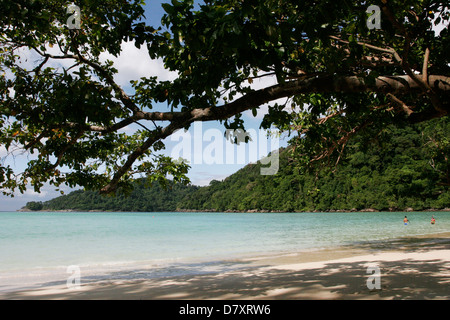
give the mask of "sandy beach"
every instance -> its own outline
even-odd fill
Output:
[[[119,299],[166,299],[266,300],[317,299],[321,300],[398,299],[450,299],[450,233],[431,236],[404,238],[391,241],[374,242],[331,249],[266,257],[253,257],[232,262],[242,266],[238,269],[226,272],[196,275],[130,280],[92,281],[84,283],[82,278],[80,288],[70,290],[65,282],[50,286],[4,293],[0,294],[0,299],[54,299],[58,300],[75,299],[98,299],[102,300]]]

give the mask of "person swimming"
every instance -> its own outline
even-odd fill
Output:
[[[431,219],[431,224],[434,225],[435,223],[435,221],[434,214]]]
[[[403,221],[404,223],[404,225],[407,225],[409,221],[406,215]]]

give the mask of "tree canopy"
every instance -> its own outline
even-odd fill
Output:
[[[177,181],[187,181],[188,165],[157,153],[163,146],[162,140],[181,128],[186,128],[196,121],[221,121],[227,129],[243,128],[241,113],[285,97],[286,103],[271,105],[261,124],[263,128],[277,127],[282,130],[299,132],[294,144],[297,157],[308,162],[326,160],[336,163],[342,158],[348,140],[357,134],[372,135],[390,124],[415,123],[448,116],[450,84],[449,71],[449,32],[447,27],[438,34],[433,31],[434,24],[449,23],[449,2],[432,0],[372,1],[381,9],[380,29],[368,29],[367,1],[207,0],[195,8],[193,1],[173,1],[162,4],[165,11],[161,27],[154,27],[144,20],[143,1],[83,0],[73,2],[81,9],[80,29],[68,26],[68,1],[56,0],[41,1],[33,0],[1,1],[0,29],[0,117],[0,142],[6,149],[19,148],[38,155],[36,160],[30,160],[24,172],[16,172],[8,165],[0,162],[0,186],[3,192],[23,191],[30,182],[37,192],[44,183],[77,185],[107,193],[127,188],[135,175],[142,174],[153,180],[164,180],[168,173]],[[150,58],[162,58],[166,67],[178,75],[173,81],[160,81],[152,74],[132,82],[133,94],[128,93],[113,79],[117,72],[113,63],[100,57],[104,51],[118,57],[123,41],[132,41],[136,47],[147,46]],[[276,76],[277,84],[260,89],[252,89],[254,78]],[[24,66],[20,50],[28,50],[38,57],[31,68]],[[134,122],[143,128],[129,135],[119,130]],[[167,111],[161,112],[153,109],[158,102],[167,104]],[[50,61],[62,61],[60,68],[51,67]]]

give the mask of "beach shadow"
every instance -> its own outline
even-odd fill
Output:
[[[450,264],[447,260],[433,259],[422,259],[384,260],[378,261],[361,256],[359,260],[337,260],[320,265],[310,264],[305,268],[297,269],[288,264],[274,268],[267,265],[256,266],[247,262],[211,263],[209,271],[204,264],[194,264],[171,266],[172,270],[166,268],[133,270],[137,279],[130,278],[123,280],[123,273],[111,273],[106,277],[87,277],[83,279],[81,288],[77,290],[67,289],[65,281],[47,283],[41,288],[22,290],[1,294],[0,299],[134,299],[168,300],[173,299],[215,299],[228,300],[251,299],[259,300],[268,299],[286,300],[303,299],[327,299],[344,300],[367,299],[405,299],[412,300],[435,299],[450,300]],[[353,244],[352,248],[374,253],[395,250],[405,253],[424,252],[430,249],[437,250],[450,250],[450,238],[423,238],[405,238],[396,240]],[[380,289],[369,290],[367,282],[372,275],[368,270],[368,266],[378,266],[380,273]],[[185,271],[189,274],[184,275],[170,276],[171,272],[175,275]],[[49,290],[48,286],[55,286],[58,288]],[[214,269],[220,265],[220,271]]]
[[[419,237],[406,237],[402,238],[385,240],[361,242],[356,242],[344,247],[347,247],[351,249],[360,249],[375,253],[378,252],[389,251],[393,250],[407,252],[425,252],[431,249],[436,250],[444,250],[450,248],[450,238],[442,237],[443,238],[431,237],[427,237],[425,236]]]
[[[4,294],[3,299],[164,299],[278,299],[282,300],[301,299],[343,299],[347,300],[362,299],[450,299],[450,267],[448,263],[441,260],[402,260],[390,262],[381,262],[377,264],[381,272],[381,289],[370,290],[367,286],[367,279],[371,276],[367,272],[367,266],[374,263],[367,261],[360,261],[349,263],[328,263],[322,268],[314,268],[295,271],[254,268],[246,270],[233,271],[222,274],[216,274],[172,277],[122,282],[108,281],[98,282],[88,287],[77,290],[62,289],[54,292],[36,290],[33,292],[27,291]]]

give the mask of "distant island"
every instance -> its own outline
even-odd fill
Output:
[[[437,125],[450,136],[450,126],[445,118],[434,122],[401,128],[387,127],[391,132],[387,139],[377,139],[367,146],[357,139],[348,146],[349,151],[337,168],[327,167],[308,171],[301,167],[291,156],[290,147],[280,150],[280,170],[275,176],[265,176],[260,174],[261,163],[250,164],[221,181],[214,180],[207,186],[180,185],[169,181],[167,189],[154,182],[150,188],[140,181],[135,182],[134,189],[129,195],[105,196],[93,191],[75,191],[45,202],[30,202],[21,210],[72,211],[136,211],[146,212],[169,211],[267,212],[362,211],[403,211],[450,210],[449,172],[450,168],[449,153],[440,158],[433,145],[432,132]]]

